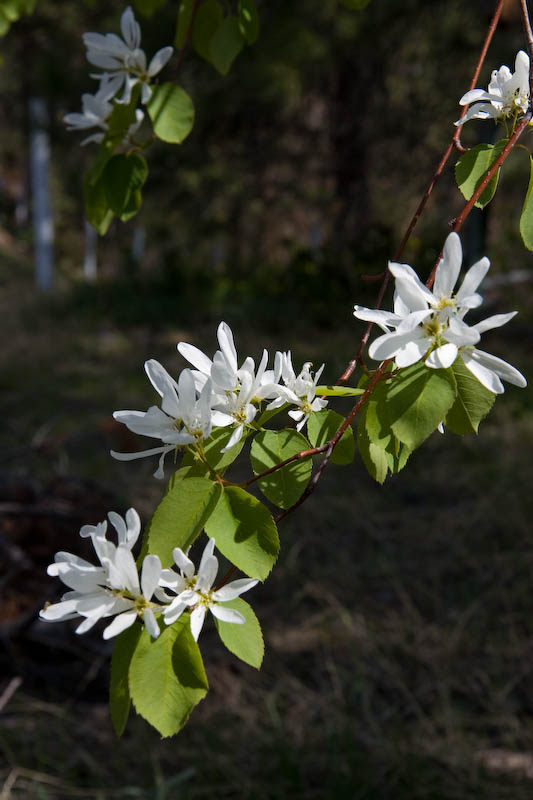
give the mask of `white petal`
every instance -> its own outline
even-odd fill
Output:
[[[107,640],[114,637],[128,628],[135,622],[137,615],[136,609],[119,614],[103,631],[103,638]]]
[[[506,314],[500,314],[494,315],[472,326],[474,328],[481,334],[488,330],[502,326],[512,319],[516,314],[518,312],[511,312]]]
[[[509,382],[521,388],[527,387],[527,382],[524,376],[516,369],[505,361],[493,355],[477,349],[474,349],[471,354],[471,358],[487,368],[495,372],[500,378]]]
[[[197,606],[190,614],[191,619],[190,620],[191,632],[193,637],[196,642],[203,626],[206,612],[205,606]]]
[[[169,625],[174,623],[181,615],[188,606],[177,598],[164,610],[163,615],[165,624]]]
[[[490,262],[488,258],[484,257],[471,266],[464,278],[460,288],[457,293],[456,298],[459,303],[464,303],[469,296],[474,295],[487,273],[487,272],[490,267]]]
[[[391,312],[380,310],[375,310],[355,305],[353,314],[357,318],[363,321],[372,322],[380,327],[385,333],[389,332],[389,327],[396,327],[402,319],[398,315]]]
[[[502,394],[504,391],[504,387],[501,381],[495,372],[485,366],[474,359],[471,352],[463,351],[461,354],[465,365],[481,384],[490,391],[496,394]]]
[[[139,578],[136,564],[130,549],[123,545],[117,547],[114,564],[120,575],[121,585],[117,585],[113,588],[119,589],[123,588],[127,589],[135,595],[139,595],[140,591]]]
[[[124,39],[129,48],[133,50],[140,46],[141,36],[140,26],[136,21],[132,10],[130,6],[128,6],[121,16],[121,31]]]
[[[188,343],[181,342],[176,346],[181,355],[192,364],[202,373],[209,377],[212,365],[212,361],[201,351],[196,347]]]
[[[143,620],[146,628],[148,632],[152,638],[157,638],[160,633],[160,629],[156,619],[153,610],[150,608],[146,608],[143,614]]]
[[[437,267],[433,291],[437,298],[450,298],[460,273],[462,261],[462,248],[460,239],[457,233],[451,232],[446,239],[443,250],[443,256]]]
[[[456,345],[451,343],[447,343],[431,352],[425,361],[426,366],[436,369],[447,368],[451,366],[456,359],[458,353],[458,349]]]
[[[146,555],[142,564],[141,579],[141,583],[142,593],[146,600],[150,600],[159,581],[162,568],[159,556],[155,555]]]
[[[187,578],[192,578],[195,573],[195,568],[193,563],[183,551],[179,548],[174,548],[173,553],[173,559],[176,564]]]
[[[149,77],[153,77],[159,73],[170,59],[173,53],[173,47],[167,46],[157,51],[151,60],[147,72]]]
[[[211,613],[220,620],[228,623],[239,624],[244,624],[246,621],[242,614],[235,610],[221,605],[214,604],[209,606]]]
[[[234,599],[255,586],[259,582],[258,579],[245,579],[235,580],[220,588],[212,594],[213,599],[218,602],[226,602]]]

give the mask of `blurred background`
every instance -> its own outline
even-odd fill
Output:
[[[531,537],[533,406],[530,390],[508,389],[476,438],[434,434],[403,471],[379,488],[358,461],[348,467],[330,466],[312,499],[279,526],[282,545],[278,568],[251,600],[265,630],[266,656],[260,673],[233,658],[207,625],[200,641],[212,690],[179,736],[166,741],[135,716],[119,741],[112,731],[107,705],[109,645],[98,632],[78,638],[69,626],[36,622],[37,611],[61,589],[44,571],[58,549],[83,554],[78,528],[135,505],[146,523],[165,488],[151,477],[156,463],[113,461],[108,450],[140,450],[145,443],[112,421],[114,409],[145,409],[156,400],[142,368],[145,358],[156,358],[174,375],[186,366],[174,347],[184,339],[213,354],[220,319],[232,325],[240,357],[292,348],[295,365],[326,362],[325,379],[334,382],[356,350],[364,326],[352,318],[352,304],[373,305],[377,286],[362,276],[381,273],[395,249],[450,138],[495,5],[491,0],[373,0],[364,12],[352,12],[333,0],[263,0],[259,42],[241,53],[225,80],[191,52],[184,61],[179,79],[194,99],[197,117],[193,132],[180,148],[155,144],[148,154],[150,173],[141,213],[126,224],[116,222],[98,243],[84,225],[81,178],[96,150],[65,130],[63,115],[81,108],[81,93],[95,91],[81,38],[84,31],[118,31],[124,4],[115,0],[66,3],[39,0],[35,14],[15,24],[0,42],[0,308],[3,330],[0,364],[2,431],[0,442],[0,586],[0,798],[273,798],[369,798],[377,800],[524,799],[533,797],[533,546]],[[493,264],[484,288],[483,315],[519,310],[513,323],[484,337],[487,348],[531,376],[533,309],[531,254],[522,246],[517,223],[529,180],[528,154],[519,149],[507,160],[497,195],[488,209],[473,214],[462,235],[467,265],[486,253]],[[36,288],[29,174],[30,99],[41,99],[50,140],[54,239],[53,275],[47,292]],[[448,167],[403,256],[425,279],[463,202]],[[517,0],[508,0],[478,85],[486,88],[491,68],[513,64],[516,52],[525,46]],[[170,2],[142,23],[144,48],[150,56],[173,35],[176,3]],[[494,140],[493,124],[470,122],[463,133],[465,144]]]

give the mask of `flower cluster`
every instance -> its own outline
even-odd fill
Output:
[[[474,104],[455,124],[459,126],[472,119],[489,119],[500,120],[526,113],[529,107],[530,96],[529,75],[530,64],[529,57],[522,49],[516,56],[514,73],[505,65],[501,66],[499,70],[493,70],[487,91],[480,89],[473,89],[467,92],[459,101],[462,106]]]
[[[481,306],[482,298],[476,291],[491,265],[487,258],[482,258],[468,270],[458,291],[453,293],[462,265],[462,249],[459,236],[452,232],[446,239],[442,257],[436,271],[433,291],[423,285],[413,269],[407,264],[389,263],[389,269],[395,279],[394,313],[355,306],[354,316],[362,320],[376,323],[385,333],[373,341],[369,349],[370,358],[381,361],[393,358],[398,368],[406,367],[423,359],[426,366],[434,369],[450,367],[460,354],[466,366],[482,385],[495,394],[504,393],[502,379],[521,387],[526,386],[526,380],[520,372],[506,362],[475,347],[484,331],[505,325],[517,312],[494,315],[469,327],[463,320],[468,311]]]
[[[96,33],[87,33],[82,36],[87,49],[86,57],[89,63],[106,71],[91,76],[101,82],[95,95],[87,94],[82,95],[82,113],[68,113],[64,118],[69,130],[87,130],[93,128],[100,129],[84,139],[82,145],[92,142],[102,143],[109,128],[109,120],[113,110],[113,100],[121,104],[128,104],[131,99],[132,89],[139,84],[141,88],[141,103],[146,104],[152,95],[151,81],[161,71],[172,55],[174,49],[168,46],[161,49],[155,54],[148,65],[145,52],[140,48],[141,38],[140,27],[135,18],[131,7],[127,7],[121,18],[121,30],[123,38],[111,33],[104,35]],[[136,120],[129,128],[126,135],[127,141],[136,132],[144,118],[144,112],[140,109],[135,109]],[[116,97],[122,91],[122,97]]]
[[[110,639],[131,626],[139,616],[152,638],[156,638],[161,633],[156,614],[168,625],[176,621],[186,608],[191,609],[190,620],[192,636],[197,640],[208,608],[219,620],[242,625],[246,621],[239,612],[220,604],[233,600],[257,584],[258,579],[237,579],[216,590],[212,589],[218,570],[218,560],[214,555],[215,539],[210,539],[204,550],[197,574],[191,559],[179,548],[175,548],[173,555],[180,572],[162,568],[158,555],[146,555],[143,561],[140,578],[132,551],[141,530],[140,518],[134,508],[126,511],[125,519],[112,511],[107,517],[115,529],[118,541],[116,545],[106,538],[107,521],[81,527],[80,536],[91,538],[100,565],[96,566],[72,553],[56,552],[54,563],[48,567],[47,574],[60,578],[69,589],[58,603],[48,604],[40,611],[40,618],[48,622],[82,619],[75,631],[80,634],[90,630],[100,619],[114,617],[113,621],[103,630],[103,639]]]
[[[161,406],[152,406],[145,412],[130,410],[115,411],[113,416],[116,420],[125,424],[132,432],[161,440],[163,445],[136,453],[110,453],[118,460],[128,460],[159,454],[160,460],[155,476],[162,479],[165,455],[177,448],[192,445],[200,446],[210,435],[213,428],[232,427],[232,432],[222,452],[227,451],[241,440],[246,431],[253,428],[255,419],[264,401],[269,401],[264,410],[275,410],[287,404],[295,407],[288,412],[300,431],[311,413],[322,409],[328,401],[316,397],[317,382],[323,370],[323,364],[313,378],[310,362],[305,363],[299,375],[295,373],[290,352],[276,353],[273,369],[267,369],[268,355],[266,349],[256,370],[254,358],[247,356],[240,367],[231,329],[225,322],[220,322],[217,335],[220,349],[210,358],[195,346],[184,342],[178,344],[178,351],[195,369],[185,368],[176,382],[158,362],[152,359],[145,362],[145,370],[154,388],[161,398]]]

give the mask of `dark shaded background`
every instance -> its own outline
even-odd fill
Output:
[[[44,572],[57,549],[82,553],[78,527],[135,504],[146,523],[162,494],[150,462],[116,463],[108,449],[140,449],[141,441],[111,420],[115,408],[147,408],[155,399],[142,368],[145,358],[157,358],[175,375],[184,365],[174,345],[186,339],[213,353],[218,320],[231,323],[241,356],[291,347],[295,361],[326,362],[325,379],[333,382],[355,351],[364,326],[352,319],[352,303],[372,305],[376,287],[361,277],[384,270],[449,139],[494,6],[483,0],[374,0],[364,13],[351,12],[333,1],[262,2],[260,41],[240,55],[226,80],[190,53],[180,75],[198,110],[195,128],[182,147],[153,146],[142,214],[124,226],[114,223],[98,251],[98,281],[89,285],[82,278],[83,232],[80,169],[91,157],[64,128],[61,116],[80,107],[80,92],[93,90],[81,42],[82,32],[117,30],[122,3],[56,3],[40,0],[37,14],[16,24],[2,43],[0,118],[0,310],[4,332],[0,357],[4,430],[0,441],[1,653],[1,689],[17,689],[0,711],[1,798],[344,798],[447,800],[481,798],[525,800],[533,794],[533,718],[530,446],[533,432],[531,392],[509,388],[475,438],[433,435],[402,473],[378,488],[359,464],[329,468],[315,496],[280,528],[282,547],[278,568],[251,599],[265,630],[267,653],[260,674],[231,657],[207,625],[201,643],[212,689],[180,736],[165,741],[136,717],[121,740],[114,738],[106,709],[109,647],[97,633],[78,638],[68,626],[36,623],[37,610],[60,589]],[[512,282],[516,270],[529,270],[531,255],[521,245],[517,224],[529,177],[527,155],[519,150],[508,159],[497,196],[487,212],[474,214],[463,235],[467,264],[487,253],[493,263],[483,314],[519,310],[513,323],[485,337],[486,347],[530,375],[532,307],[529,281]],[[27,184],[27,104],[30,96],[44,96],[50,109],[56,222],[56,287],[49,296],[34,289]],[[462,203],[449,168],[404,256],[425,278]],[[479,85],[486,86],[490,68],[509,63],[524,44],[516,2],[509,1]],[[172,2],[143,24],[143,45],[149,54],[168,41],[160,32],[174,29]],[[470,145],[495,135],[491,124],[469,123],[463,137]],[[140,230],[147,243],[140,263],[131,252]]]

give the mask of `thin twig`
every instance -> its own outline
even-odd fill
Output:
[[[470,83],[469,90],[476,88],[476,84],[492,38],[498,24],[505,0],[499,0],[492,19],[473,75]],[[464,152],[465,150],[461,143],[460,138],[463,125],[458,126],[453,138],[453,141],[457,149]],[[464,106],[465,114],[469,106]]]
[[[176,82],[178,74],[184,59],[187,50],[190,44],[195,17],[201,0],[194,0],[193,9],[192,7],[191,17],[184,41],[182,48],[181,48],[175,65],[172,72],[172,81]]]
[[[238,484],[239,487],[244,488],[250,485],[274,472],[275,472],[293,462],[307,458],[325,451],[328,447],[330,443],[326,443],[320,446],[301,451],[268,469],[261,473],[255,475],[246,481]]]

